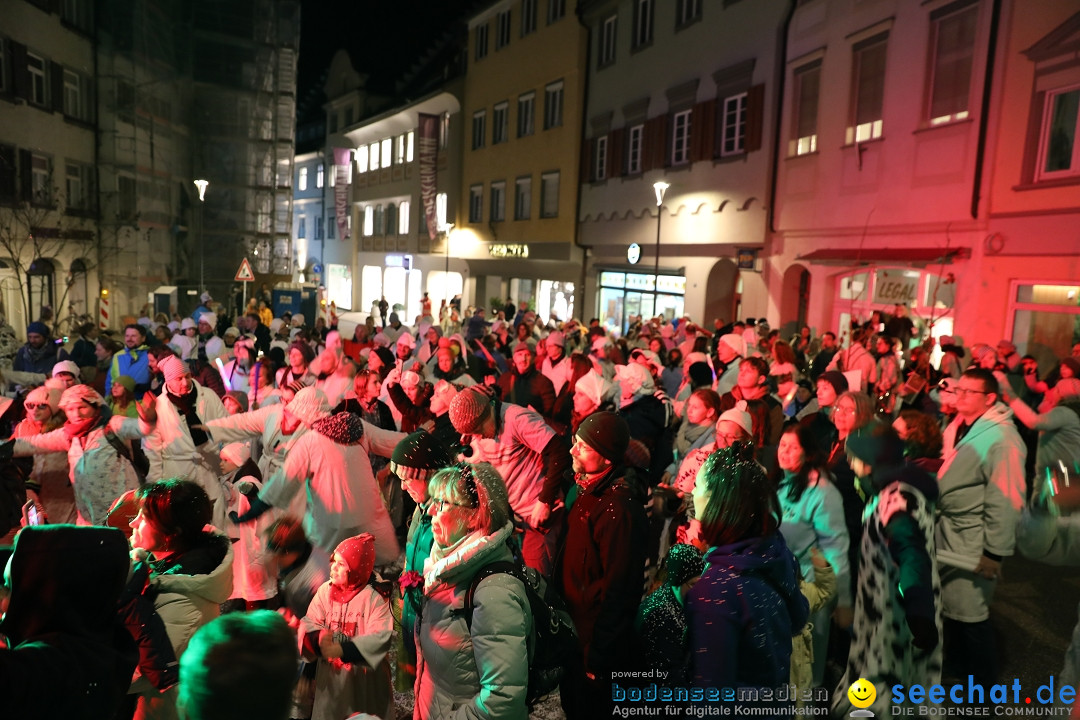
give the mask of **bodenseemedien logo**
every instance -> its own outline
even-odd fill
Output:
[[[873,683],[864,678],[860,678],[850,686],[847,693],[849,701],[856,709],[850,713],[850,717],[874,717],[874,713],[866,708],[870,707],[874,702],[876,698],[876,689]]]

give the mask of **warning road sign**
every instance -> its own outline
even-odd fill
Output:
[[[244,258],[235,276],[234,281],[241,282],[251,282],[256,279],[251,266],[246,257]]]

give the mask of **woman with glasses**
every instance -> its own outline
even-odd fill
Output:
[[[77,515],[73,490],[69,478],[67,454],[62,452],[36,454],[32,461],[32,468],[26,483],[27,499],[33,502],[38,513],[46,515],[50,523],[75,523]],[[33,437],[51,432],[63,426],[66,417],[60,410],[61,389],[39,386],[28,393],[23,404],[27,416],[14,427],[13,438]],[[31,463],[27,459],[19,463]]]
[[[505,483],[488,463],[461,464],[436,472],[429,483],[431,528],[434,544],[424,567],[421,620],[416,636],[417,655],[414,716],[420,720],[455,717],[484,718],[526,718],[529,659],[528,639],[532,632],[532,617],[524,584],[513,576],[502,571],[480,580],[473,596],[471,619],[461,611],[474,576],[488,564],[513,560],[508,541],[513,531]]]

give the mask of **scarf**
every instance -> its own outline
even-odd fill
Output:
[[[675,447],[678,458],[685,457],[690,451],[694,445],[702,436],[715,427],[715,423],[702,425],[698,425],[685,421],[680,426],[675,441]]]
[[[202,424],[202,420],[198,416],[196,410],[197,390],[193,382],[192,388],[188,393],[182,396],[174,395],[166,386],[166,395],[178,412],[185,420],[194,445],[199,447],[208,442],[209,438],[206,432],[195,427]]]
[[[91,430],[97,426],[103,426],[105,423],[105,418],[99,413],[97,416],[73,422],[69,421],[64,424],[64,433],[68,440],[85,437]]]

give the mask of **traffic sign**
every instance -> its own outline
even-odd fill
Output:
[[[235,276],[234,281],[239,282],[251,282],[256,279],[251,266],[246,257],[244,258]]]

